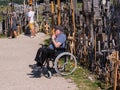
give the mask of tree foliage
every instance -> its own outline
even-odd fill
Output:
[[[19,4],[23,4],[23,1],[25,0],[0,0],[0,5],[8,5],[8,3],[12,3],[11,2]]]

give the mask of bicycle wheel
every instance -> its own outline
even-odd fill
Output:
[[[56,72],[62,75],[68,75],[73,73],[77,67],[77,63],[76,59],[74,55],[68,52],[66,52],[59,54],[56,58],[54,63],[54,67]]]

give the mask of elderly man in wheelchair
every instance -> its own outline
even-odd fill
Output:
[[[63,29],[65,29],[61,26],[56,26],[54,30],[55,30],[55,32],[52,36],[52,43],[47,47],[43,47],[38,49],[35,59],[35,60],[37,63],[36,62],[37,66],[38,66],[42,67],[45,60],[45,59],[49,58],[55,54],[56,54],[56,51],[59,51],[57,52],[58,54],[61,50],[62,53],[62,51],[65,47],[66,36],[63,32]]]
[[[36,64],[37,67],[41,68],[45,65],[43,65],[45,62],[46,60],[46,62],[49,61],[48,58],[51,59],[53,59],[55,66],[54,64],[55,70],[56,72],[61,74],[63,75],[67,75],[72,73],[76,68],[76,63],[77,65],[76,60],[76,58],[71,53],[67,52],[65,52],[66,36],[63,32],[64,28],[61,26],[56,26],[54,30],[55,30],[55,32],[52,36],[52,42],[48,47],[44,47],[44,44],[41,49],[40,47],[38,50],[35,58]],[[69,68],[70,73],[61,73],[61,71],[65,70],[66,67]],[[67,67],[67,63],[68,65],[70,67]],[[71,67],[72,65],[72,69]],[[48,64],[47,65],[48,67]]]

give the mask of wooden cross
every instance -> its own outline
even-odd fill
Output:
[[[46,34],[49,34],[49,27],[50,27],[47,23],[44,25]]]
[[[119,54],[119,52],[117,51],[113,51],[112,54],[107,57],[107,59],[112,60],[110,61],[114,62],[115,66],[115,70],[114,79],[114,90],[116,90],[117,85],[117,81],[118,75],[117,77],[118,73],[118,65],[120,65]]]
[[[70,52],[73,54],[75,54],[75,40],[76,42],[75,37],[76,30],[75,19],[75,14],[74,9],[73,0],[71,0],[71,5],[72,15],[72,19],[74,30],[73,34],[72,35],[71,37],[69,34],[68,38],[70,41]]]
[[[69,44],[70,48],[70,52],[73,54],[75,54],[75,41],[76,41],[74,37],[74,32],[72,36],[69,35],[68,38],[69,41],[70,39],[70,44],[69,42],[70,46]]]

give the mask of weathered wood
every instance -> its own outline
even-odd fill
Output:
[[[54,4],[52,0],[51,2],[51,7],[52,19],[52,30],[51,28],[53,34],[54,32]]]
[[[58,10],[58,25],[62,24],[61,23],[61,15],[60,11],[61,9],[60,4],[60,0],[57,0]]]
[[[119,56],[119,52],[117,51],[113,51],[115,52],[111,52],[113,53],[107,57],[107,58],[113,62],[114,62],[115,65],[114,70],[115,70],[114,77],[114,90],[116,90],[117,84],[117,80],[118,70],[118,66],[120,63]],[[119,62],[119,63],[118,64],[118,62]]]
[[[115,70],[114,83],[114,90],[116,90],[117,82],[117,77],[118,65],[117,61],[119,60],[119,54],[117,50],[116,54],[116,58],[115,65]]]

